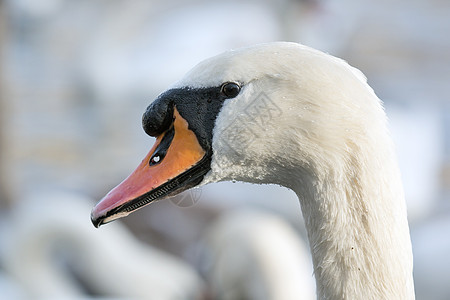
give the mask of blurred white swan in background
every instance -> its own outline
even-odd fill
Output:
[[[446,213],[429,219],[428,221],[411,230],[411,237],[414,248],[414,276],[416,288],[416,294],[418,299],[424,299],[445,300],[450,299],[450,292],[448,288],[449,283],[448,270],[450,270],[450,239],[448,238],[450,233],[450,214]]]
[[[1,299],[14,300],[27,300],[25,292],[16,281],[7,274],[0,270],[0,293]]]
[[[2,224],[0,243],[0,264],[11,277],[25,292],[32,299],[85,299],[89,295],[128,299],[202,299],[204,284],[193,268],[175,257],[139,242],[120,222],[99,232],[91,226],[88,217],[92,203],[89,199],[76,195],[64,193],[39,194],[35,195],[20,203],[12,210],[10,218]]]
[[[207,231],[204,240],[204,247],[199,256],[200,265],[208,281],[214,299],[256,299],[260,300],[271,299],[283,300],[298,299],[315,299],[315,285],[312,266],[308,250],[294,230],[284,220],[270,213],[246,210],[223,214]]]

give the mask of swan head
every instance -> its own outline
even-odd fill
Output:
[[[91,218],[96,227],[126,215],[153,201],[172,196],[192,187],[212,182],[235,180],[260,183],[274,183],[293,188],[289,178],[293,176],[307,177],[319,173],[318,169],[336,168],[348,159],[357,138],[365,139],[371,127],[385,118],[379,101],[367,84],[364,75],[341,60],[305,46],[293,43],[277,42],[229,51],[201,62],[170,88],[150,104],[143,116],[143,127],[146,133],[157,138],[154,146],[135,171],[101,200],[92,211]]]

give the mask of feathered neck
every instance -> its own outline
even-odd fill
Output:
[[[320,120],[316,118],[313,125],[307,124],[297,110],[290,111],[280,106],[284,114],[277,122],[274,132],[270,129],[256,133],[265,139],[254,141],[238,154],[217,152],[212,164],[212,172],[206,181],[237,180],[258,183],[274,183],[290,188],[298,195],[307,230],[314,267],[318,299],[415,299],[412,272],[412,252],[402,185],[391,139],[388,133],[384,112],[378,102],[377,116],[364,115],[366,127],[354,124],[346,129],[346,124],[330,124],[334,130],[323,129],[320,122],[333,122],[332,118]],[[216,149],[227,149],[220,145],[224,139],[216,139]],[[223,157],[228,157],[225,161],[219,161]]]
[[[319,299],[414,299],[414,292],[412,274],[412,253],[401,181],[381,102],[367,83],[363,74],[343,61],[307,47],[290,44],[270,44],[219,56],[197,67],[189,77],[194,83],[222,76],[210,76],[217,70],[234,80],[242,82],[244,86],[239,96],[224,103],[215,125],[212,144],[214,152],[210,171],[203,183],[227,180],[238,180],[257,183],[275,183],[291,188],[299,197],[308,233],[315,271]]]
[[[297,170],[297,174],[290,179],[297,178],[297,183],[292,180],[288,183],[299,197],[308,233],[317,285],[318,299],[414,299],[414,291],[412,273],[412,253],[401,181],[390,140],[385,130],[377,130],[377,138],[368,138],[358,144],[349,145],[347,151],[332,164],[318,164]]]

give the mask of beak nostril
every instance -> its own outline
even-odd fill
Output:
[[[112,190],[96,205],[91,214],[91,222],[97,227],[127,215],[136,210],[156,200],[163,199],[171,195],[175,195],[188,188],[194,187],[200,183],[205,175],[210,169],[211,155],[203,149],[195,133],[190,129],[187,121],[174,108],[175,121],[167,130],[158,135],[156,143],[133,173]]]
[[[156,164],[159,163],[160,159],[161,159],[159,155],[155,155],[155,156],[151,158],[151,162],[152,164]]]
[[[171,144],[173,140],[175,133],[175,131],[174,126],[171,126],[170,129],[165,132],[159,144],[156,148],[149,161],[149,166],[159,165],[158,164],[164,159]]]

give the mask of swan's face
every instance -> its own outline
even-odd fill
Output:
[[[189,188],[207,183],[233,179],[253,182],[282,183],[281,169],[297,168],[303,164],[307,166],[326,145],[319,145],[319,136],[326,134],[334,135],[319,124],[329,123],[327,118],[335,113],[332,106],[328,109],[318,104],[336,91],[318,93],[323,87],[323,80],[331,80],[319,65],[332,60],[331,69],[342,62],[319,52],[296,44],[284,43],[274,43],[235,51],[230,51],[202,62],[193,69],[180,81],[157,98],[147,109],[143,116],[143,127],[146,133],[157,138],[154,146],[135,171],[101,200],[93,210],[91,217],[95,226],[123,217],[151,202],[177,194]],[[326,78],[318,81],[317,76]],[[355,72],[348,68],[347,73]],[[354,78],[361,75],[353,73]]]

